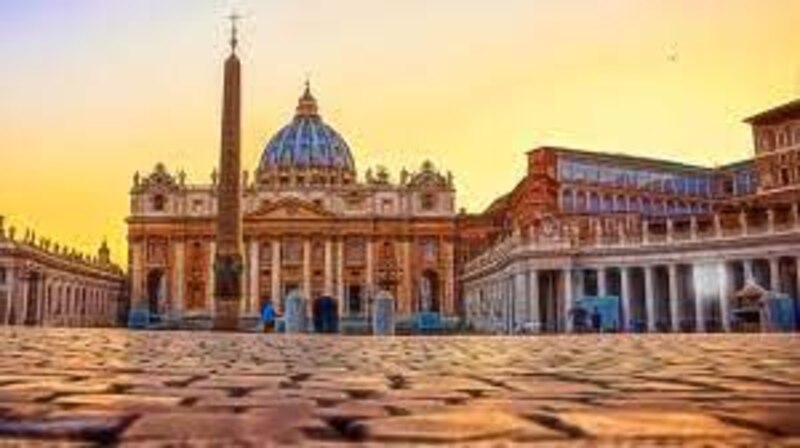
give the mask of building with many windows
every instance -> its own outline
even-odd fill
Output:
[[[736,323],[738,293],[747,287],[793,299],[796,307],[800,288],[800,222],[797,215],[800,198],[800,100],[746,119],[753,129],[756,157],[732,165],[710,168],[639,157],[544,146],[528,153],[528,173],[512,191],[495,201],[483,214],[462,220],[460,231],[464,266],[459,279],[467,320],[480,329],[510,331],[528,326],[544,332],[572,330],[572,313],[582,298],[611,296],[619,299],[623,328],[656,331],[730,330]]]

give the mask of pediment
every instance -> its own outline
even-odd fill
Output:
[[[266,202],[253,212],[248,214],[245,218],[252,219],[293,219],[304,220],[325,219],[330,218],[335,216],[335,214],[321,206],[314,203],[295,198],[285,198],[274,202]]]

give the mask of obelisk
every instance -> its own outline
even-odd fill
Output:
[[[226,331],[236,330],[238,326],[239,308],[242,297],[242,280],[243,266],[242,245],[241,183],[240,176],[241,170],[240,141],[241,127],[240,62],[236,54],[237,40],[236,15],[230,15],[231,25],[230,54],[225,62],[224,71],[224,83],[219,174],[217,190],[216,251],[214,262],[215,288],[215,302],[214,329]]]

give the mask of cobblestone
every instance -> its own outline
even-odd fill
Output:
[[[415,444],[590,446],[638,446],[644,444],[703,446],[797,445],[800,432],[800,346],[795,335],[616,335],[604,336],[375,338],[236,334],[131,332],[120,330],[15,329],[0,329],[0,437],[13,443],[74,446],[116,444],[135,446],[190,445],[260,446],[267,444],[296,444],[317,446]]]

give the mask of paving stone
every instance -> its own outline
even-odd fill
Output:
[[[558,413],[558,418],[568,425],[579,429],[588,435],[599,437],[615,437],[646,438],[661,437],[670,438],[693,437],[722,437],[753,436],[754,432],[745,428],[724,423],[713,416],[700,413],[690,412],[605,409],[597,412],[587,412],[583,411]]]
[[[124,394],[81,394],[79,395],[68,395],[57,398],[53,403],[61,405],[78,406],[97,408],[109,408],[142,411],[163,409],[164,410],[170,410],[180,405],[185,399],[178,397],[152,396]]]
[[[783,436],[800,437],[800,401],[790,405],[760,405],[726,409],[719,413],[722,418],[743,425],[748,426],[751,424],[756,428],[769,432],[773,434]]]
[[[250,446],[290,444],[331,447],[354,442],[369,446],[443,443],[476,446],[658,445],[703,446],[799,445],[800,351],[795,335],[564,335],[540,337],[405,337],[381,338],[231,334],[204,332],[133,332],[113,329],[99,330],[24,328],[0,329],[0,419],[6,431],[0,435],[25,445],[121,443],[136,446]]]
[[[537,439],[550,439],[564,437],[563,434],[527,421],[508,413],[495,410],[481,409],[479,410],[461,410],[422,415],[414,415],[368,420],[355,424],[351,430],[355,438],[383,442],[424,443],[457,443],[489,439],[525,436],[526,440]]]
[[[303,436],[301,430],[303,423],[309,421],[306,413],[302,411],[298,412],[290,408],[255,414],[189,413],[155,414],[143,416],[135,422],[131,426],[123,435],[123,440],[157,440],[233,442],[237,440],[259,440],[263,443],[274,442],[299,442]]]
[[[377,401],[353,401],[346,402],[334,407],[318,409],[314,414],[318,417],[327,420],[336,419],[359,420],[365,419],[386,417],[390,414],[385,404]]]
[[[0,438],[47,439],[76,439],[92,441],[100,443],[110,442],[116,439],[119,433],[130,420],[129,416],[110,414],[96,414],[87,415],[77,413],[69,415],[22,419],[8,419],[0,418]]]

